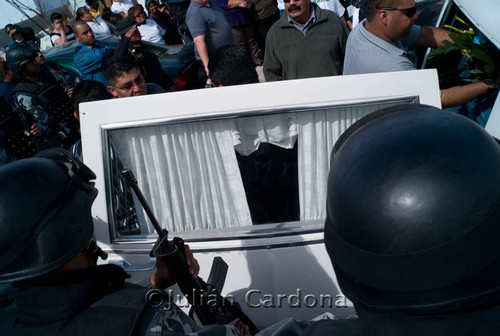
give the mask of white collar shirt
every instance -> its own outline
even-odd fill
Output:
[[[165,40],[164,42],[163,35],[165,34],[165,30],[159,26],[156,22],[150,19],[146,19],[145,23],[138,25],[139,32],[141,33],[141,38],[143,41],[160,44],[165,45]]]
[[[129,0],[124,0],[121,2],[113,2],[111,9],[112,12],[118,14],[121,12],[127,13],[130,8],[135,5]]]
[[[288,16],[287,16],[289,24],[293,27],[300,31],[305,35],[309,27],[316,22],[315,10],[314,6],[311,5],[311,14],[309,18],[306,23],[302,25],[298,23]]]

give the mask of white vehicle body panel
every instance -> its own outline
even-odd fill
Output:
[[[454,0],[458,7],[487,38],[500,49],[500,27],[498,24],[499,4],[497,0],[484,0],[480,1],[474,0]]]
[[[97,238],[112,255],[112,262],[119,262],[133,270],[151,271],[153,265],[148,254],[155,239],[153,235],[141,237],[120,237],[115,234],[110,216],[110,192],[108,136],[110,131],[175,122],[188,122],[206,118],[229,118],[238,116],[267,115],[284,111],[292,111],[316,108],[409,101],[440,107],[440,94],[436,70],[418,70],[404,72],[318,78],[188,91],[87,103],[80,106],[83,153],[84,161],[97,175],[96,187],[100,192],[92,208]],[[342,297],[328,256],[324,247],[322,230],[324,219],[318,221],[255,225],[225,230],[199,230],[192,232],[175,232],[187,241],[202,266],[200,276],[207,278],[213,257],[220,256],[230,265],[223,293],[233,295],[240,303],[243,310],[253,318],[258,327],[265,327],[283,318],[310,319],[324,312],[330,312],[339,317],[346,317],[355,311]],[[132,276],[134,280],[146,277],[147,272],[139,272]],[[322,304],[321,299],[328,294],[334,302]]]
[[[500,139],[500,95],[498,95],[496,100],[487,123],[485,129],[487,131],[493,136],[498,139]]]

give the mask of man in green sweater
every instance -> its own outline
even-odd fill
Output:
[[[348,34],[348,28],[334,12],[320,8],[309,0],[285,0],[285,13],[280,20],[275,23],[270,30],[266,39],[266,47],[264,61],[264,74],[266,81],[270,81],[317,77],[338,75],[342,74],[342,69],[346,43]]]

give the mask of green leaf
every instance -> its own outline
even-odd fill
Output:
[[[461,50],[460,49],[460,48],[452,44],[452,46],[450,47],[446,47],[442,46],[435,49],[429,54],[428,58],[432,58],[437,56],[440,55],[446,54],[451,51]]]
[[[493,59],[492,58],[486,51],[482,50],[479,47],[472,50],[472,56],[486,63],[493,63]]]
[[[496,68],[497,68],[495,64],[493,63],[489,63],[484,67],[485,71],[488,75],[490,77],[494,77],[494,73],[496,72]]]
[[[474,43],[470,36],[466,36],[462,35],[451,34],[450,36],[452,39],[455,45],[460,47],[460,49],[471,49],[474,45]],[[451,45],[452,43],[448,41]],[[450,44],[445,44],[448,45]]]
[[[479,75],[484,74],[484,71],[477,69],[474,70],[474,69],[470,70],[469,69],[469,73],[476,75]]]
[[[447,40],[443,40],[443,42],[444,46],[449,47],[454,47],[455,45],[455,44]]]

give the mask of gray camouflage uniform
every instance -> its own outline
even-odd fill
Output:
[[[42,81],[38,82],[32,82],[21,77],[19,82],[12,94],[16,107],[24,110],[29,124],[35,123],[45,137],[51,137],[57,135],[60,131],[67,135],[71,135],[78,139],[78,123],[76,119],[72,117],[73,113],[69,97],[60,97],[52,105],[61,110],[58,115],[55,110],[48,110],[41,100],[39,95],[34,92],[30,92],[32,88],[37,88],[41,89],[53,87],[59,87],[60,91],[73,81],[70,76],[60,73],[51,73],[47,67],[43,67]],[[65,115],[66,120],[57,117],[60,115]]]

